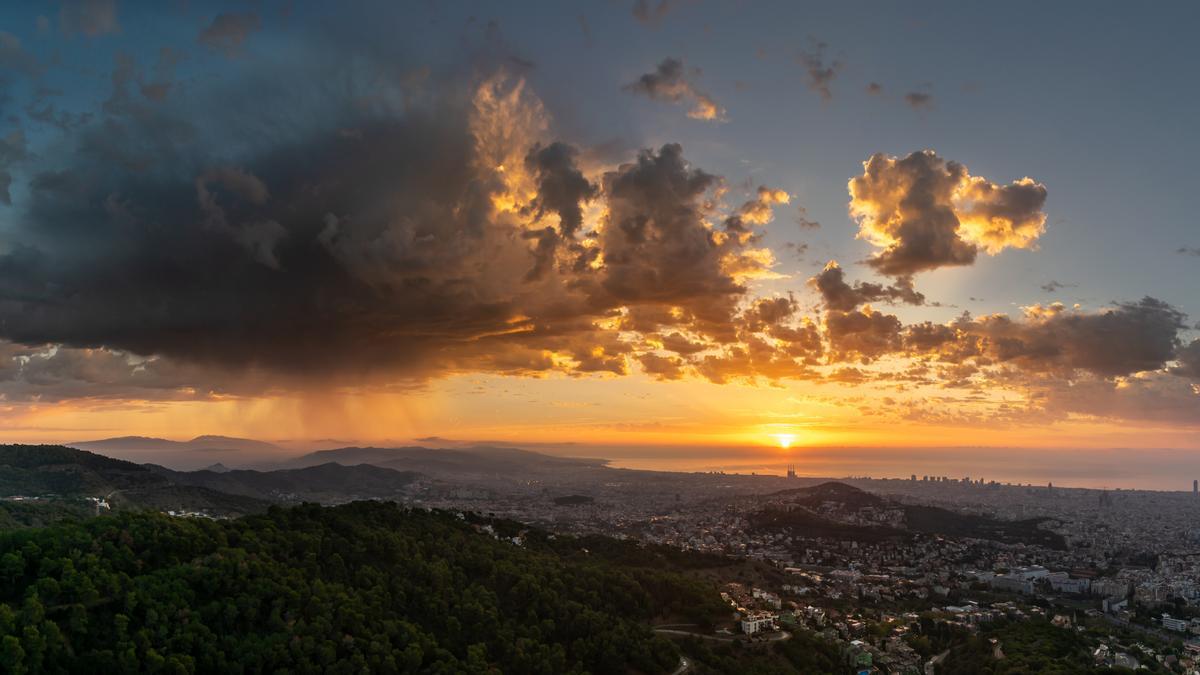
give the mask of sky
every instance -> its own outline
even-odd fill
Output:
[[[1013,447],[1025,474],[1100,457],[1116,473],[1153,455],[1199,472],[1200,348],[1200,230],[1193,209],[1197,58],[1190,39],[1200,8],[1185,2],[1142,7],[1113,3],[787,3],[665,0],[540,3],[129,2],[76,0],[0,7],[0,440],[57,442],[125,435],[183,438],[210,433],[301,442],[489,441],[619,457],[629,465],[746,466],[905,473],[904,462],[968,468]]]

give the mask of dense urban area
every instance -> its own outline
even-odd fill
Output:
[[[343,644],[313,642],[326,659],[287,661],[269,642],[226,643],[210,620],[204,634],[218,654],[235,648],[262,667],[286,662],[299,671],[319,672],[335,662],[394,672],[529,672],[530,657],[497,646],[523,629],[506,598],[510,586],[495,569],[440,550],[439,539],[476,543],[483,558],[534,556],[520,566],[548,565],[543,582],[597,570],[625,581],[575,580],[573,586],[616,584],[629,598],[582,596],[569,600],[612,621],[604,647],[579,642],[598,630],[554,624],[528,637],[528,649],[563,650],[557,672],[761,672],[904,673],[1129,672],[1200,673],[1200,496],[1195,489],[1167,492],[1004,484],[980,478],[911,475],[906,478],[824,477],[772,476],[621,470],[597,460],[566,459],[511,449],[347,448],[314,453],[271,468],[182,471],[124,462],[68,448],[5,446],[0,454],[3,535],[0,539],[0,656],[6,672],[65,671],[82,654],[115,670],[144,671],[149,658],[164,672],[198,672],[230,665],[186,656],[202,638],[153,632],[152,617],[188,613],[186,600],[146,616],[140,576],[106,559],[106,574],[133,575],[133,585],[111,596],[97,586],[75,599],[65,588],[80,584],[77,571],[100,564],[86,554],[87,541],[101,541],[122,520],[132,529],[174,542],[182,523],[213,523],[188,534],[210,544],[189,544],[179,556],[218,556],[222,546],[286,552],[276,563],[303,566],[302,546],[278,531],[302,522],[305,533],[327,527],[411,534],[401,549],[459,574],[483,597],[461,601],[496,613],[473,638],[465,632],[478,619],[456,618],[451,628],[413,617],[408,637],[374,635],[370,649],[344,642],[380,629],[344,628]],[[369,617],[383,610],[367,599],[369,580],[389,577],[372,545],[341,545],[336,571],[319,564],[322,580],[353,578],[348,597]],[[294,653],[323,624],[277,602],[257,609],[294,638]],[[101,617],[127,627],[110,639],[129,646],[124,652],[92,645],[88,653],[71,626]],[[405,610],[462,612],[458,600],[423,600]],[[78,549],[49,564],[48,550],[63,549],[64,526]],[[211,610],[227,631],[239,626],[238,610]],[[391,585],[388,595],[401,607],[420,593]],[[407,661],[377,657],[384,643],[408,650]],[[350,502],[395,503],[384,513]],[[432,571],[410,572],[408,578],[442,579]],[[135,551],[146,543],[127,540],[125,547]]]

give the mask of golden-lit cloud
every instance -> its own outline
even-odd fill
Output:
[[[1184,316],[1153,297],[1098,309],[1032,304],[1019,316],[996,314],[907,323],[909,311],[928,316],[941,306],[918,289],[915,274],[1013,248],[1033,249],[1045,228],[1046,188],[1030,179],[995,184],[928,150],[899,158],[875,154],[849,183],[851,213],[861,237],[879,249],[867,264],[887,280],[854,280],[833,260],[808,280],[780,263],[765,236],[793,194],[768,181],[735,184],[691,162],[682,144],[606,148],[582,142],[563,129],[529,83],[509,68],[481,69],[466,83],[426,69],[401,81],[348,78],[351,96],[297,101],[248,81],[210,92],[198,83],[188,103],[122,94],[140,75],[117,76],[104,120],[62,140],[73,151],[33,156],[23,135],[8,135],[0,148],[0,199],[18,209],[0,257],[0,401],[23,414],[86,417],[80,410],[213,406],[231,419],[237,410],[271,410],[290,421],[305,418],[285,402],[320,397],[426,394],[468,376],[547,387],[695,387],[713,399],[686,404],[718,408],[719,388],[801,390],[828,415],[961,425],[1149,415],[1155,404],[1178,422],[1194,410],[1200,346],[1184,344]],[[724,119],[724,109],[695,85],[699,73],[670,58],[626,88],[635,93],[688,107],[693,118]],[[813,88],[826,97],[840,68],[818,48],[805,61]],[[246,127],[287,130],[227,146],[219,141]],[[227,111],[222,104],[239,85],[260,105]],[[212,97],[211,129],[187,127],[207,95]],[[699,436],[703,424],[646,420],[665,434],[684,426]],[[386,416],[386,406],[372,404],[369,414]]]
[[[624,87],[626,91],[645,96],[651,99],[690,106],[687,115],[694,119],[710,121],[727,121],[726,111],[710,96],[697,88],[693,80],[700,75],[700,70],[694,68],[689,71],[680,59],[668,58],[662,61],[653,72],[643,74],[638,79]]]
[[[881,301],[890,303],[899,302],[920,306],[926,302],[923,294],[915,290],[912,277],[907,276],[898,278],[895,282],[887,286],[870,282],[856,282],[852,285],[845,281],[843,271],[836,261],[829,261],[821,272],[809,279],[809,285],[818,291],[825,306],[830,309],[844,311],[851,310],[862,304]]]
[[[864,163],[864,173],[849,180],[850,213],[860,226],[859,236],[880,249],[867,263],[886,275],[905,276],[941,267],[973,264],[980,248],[992,256],[1006,248],[1031,248],[1044,231],[1046,216],[1042,210],[1047,194],[1044,186],[1027,177],[1003,186],[970,174],[964,165],[943,159],[929,149],[898,158],[876,153]]]
[[[784,190],[771,188],[764,186],[759,186],[753,199],[746,201],[736,212],[725,220],[725,229],[732,232],[747,232],[750,225],[765,225],[774,218],[774,206],[790,203],[790,195]]]

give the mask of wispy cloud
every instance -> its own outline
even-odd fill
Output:
[[[726,110],[706,93],[699,90],[692,80],[700,76],[700,70],[694,68],[689,71],[680,59],[666,58],[652,72],[641,75],[638,79],[623,88],[627,91],[646,96],[651,99],[675,103],[684,103],[690,106],[688,116],[694,119],[713,121],[727,121]]]

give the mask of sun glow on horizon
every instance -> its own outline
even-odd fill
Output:
[[[790,449],[796,440],[796,434],[787,433],[772,434],[780,448],[785,450]]]

